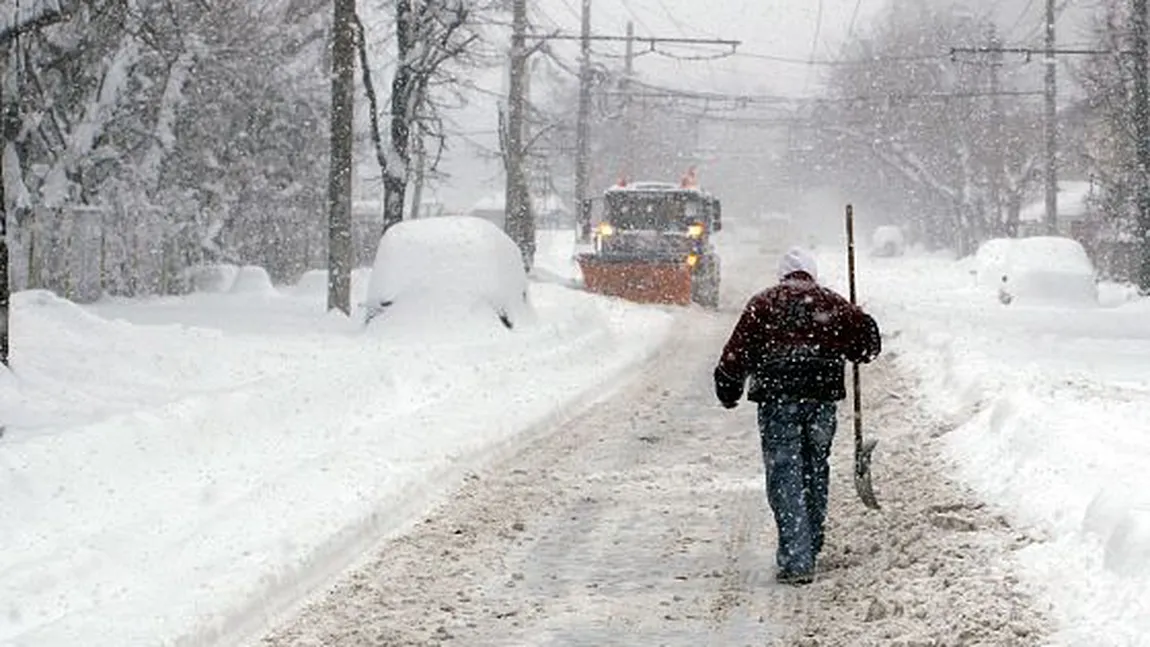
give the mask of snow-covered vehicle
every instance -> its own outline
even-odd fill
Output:
[[[1082,245],[1073,239],[1061,237],[1033,237],[1018,239],[994,239],[981,244],[973,261],[979,286],[996,292],[1003,303],[1023,302],[1052,304],[1093,306],[1098,304],[1098,289],[1095,269]]]
[[[708,308],[717,308],[719,299],[720,262],[710,236],[721,229],[721,205],[716,197],[698,188],[689,173],[681,184],[654,182],[623,183],[607,190],[603,198],[603,214],[596,228],[594,252],[577,255],[586,290],[638,302],[684,305],[696,303]]]
[[[874,257],[891,257],[902,256],[905,252],[905,239],[902,231],[898,226],[878,226],[872,233],[870,254]]]
[[[511,329],[530,318],[533,312],[528,300],[528,281],[520,250],[507,235],[490,221],[472,216],[446,216],[401,222],[389,228],[381,239],[368,285],[364,307],[366,321],[391,326],[407,326],[414,329],[495,325]]]

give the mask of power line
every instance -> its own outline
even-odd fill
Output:
[[[1025,19],[1029,13],[1030,10],[1034,5],[1035,0],[1028,0],[1028,1],[1010,28],[1007,29],[1005,34],[1008,38],[1015,32]]]
[[[1061,17],[1064,12],[1075,0],[1063,0],[1060,4],[1055,7],[1054,11],[1055,21],[1061,18]],[[1040,24],[1030,30],[1022,40],[1024,41],[1028,41],[1034,38],[1042,31],[1046,28],[1046,22],[1044,19]]]
[[[623,0],[622,4],[624,8],[632,17],[638,25],[649,32],[653,32],[647,24],[643,20],[637,12],[633,10],[628,0]]]
[[[847,39],[851,38],[854,34],[855,25],[861,8],[862,0],[856,0],[847,31]]]
[[[817,5],[815,30],[813,35],[810,53],[808,57],[809,61],[812,66],[817,53],[818,45],[820,40],[824,6],[824,0],[819,0]],[[811,77],[809,71],[804,80],[804,92],[809,88]]]
[[[958,53],[983,54],[998,54],[1011,53],[1024,55],[1028,62],[1036,55],[1046,55],[1048,51],[1046,48],[1034,47],[987,47],[951,47],[951,59],[956,60]],[[1112,55],[1117,54],[1128,55],[1134,52],[1120,50],[1083,48],[1057,48],[1049,50],[1049,53],[1055,55]]]
[[[711,39],[676,37],[663,37],[604,35],[593,35],[586,39],[593,41],[626,42],[630,40],[636,42],[647,43],[654,47],[657,43],[676,44],[707,44],[728,46],[733,49],[741,45],[741,41],[724,39]],[[563,33],[555,33],[543,35],[528,35],[526,38],[538,40],[557,40],[580,41],[584,38],[579,35]]]
[[[781,95],[743,95],[686,90],[656,85],[635,80],[633,84],[648,91],[648,96],[657,96],[706,101],[727,102],[750,105],[759,104],[803,104],[899,101],[908,99],[919,100],[942,100],[951,99],[982,98],[994,96],[1007,97],[1043,96],[1043,91],[1035,90],[1008,90],[995,92],[981,91],[953,92],[890,93],[837,97],[800,97]]]
[[[859,59],[803,59],[778,55],[741,51],[737,51],[733,55],[739,57],[757,59],[790,64],[801,65],[836,66],[856,66],[887,62],[906,62],[936,60],[942,60],[948,57],[946,53],[914,55],[888,56],[876,56],[871,58]]]

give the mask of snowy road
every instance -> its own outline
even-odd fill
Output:
[[[828,543],[818,582],[805,588],[782,587],[773,582],[774,537],[764,501],[758,443],[751,406],[727,413],[713,404],[709,369],[734,316],[685,312],[676,335],[640,378],[607,402],[543,435],[509,459],[472,476],[464,488],[409,533],[384,546],[292,620],[263,639],[261,645],[702,645],[1040,645],[1049,629],[1013,572],[1012,550],[1033,541],[943,477],[934,438],[947,430],[923,418],[888,361],[867,369],[867,426],[881,437],[874,473],[884,511],[867,513],[851,492],[849,425],[839,426]]]

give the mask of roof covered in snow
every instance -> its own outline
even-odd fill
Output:
[[[532,196],[533,204],[534,208],[537,213],[567,213],[569,210],[560,197],[554,193],[549,193],[543,196]]]
[[[1088,211],[1088,199],[1092,192],[1092,183],[1083,181],[1064,181],[1058,183],[1059,188],[1057,200],[1058,218],[1073,220],[1086,219]],[[1039,200],[1030,203],[1020,211],[1020,222],[1042,222],[1045,218],[1045,200]]]
[[[501,191],[489,194],[478,200],[471,208],[470,212],[485,211],[505,211],[505,194]]]

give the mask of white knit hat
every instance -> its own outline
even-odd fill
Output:
[[[778,280],[782,280],[792,273],[797,272],[805,272],[810,275],[813,279],[818,280],[816,260],[805,250],[799,247],[792,247],[781,259],[778,266]]]

